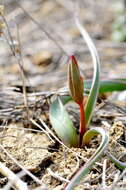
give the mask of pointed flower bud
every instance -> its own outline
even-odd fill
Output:
[[[74,55],[73,54],[70,58],[69,69],[68,77],[69,81],[69,85],[70,93],[74,101],[79,104],[79,105],[83,103],[84,95],[83,97],[84,87],[83,78],[80,73],[79,69],[78,64]]]

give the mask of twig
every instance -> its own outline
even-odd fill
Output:
[[[40,133],[43,133],[43,131],[35,129],[28,128],[18,127],[12,126],[8,125],[10,126],[0,126],[0,128],[5,128],[5,127],[10,129],[14,129],[28,131]],[[2,135],[2,137],[3,137],[3,136]],[[0,138],[1,138],[1,137],[0,136]]]
[[[11,181],[9,180],[7,184],[6,184],[2,190],[9,190],[13,185]],[[19,178],[24,177],[22,176],[26,175],[24,171],[23,170],[18,173],[16,173],[16,176]]]
[[[3,164],[0,162],[0,171],[2,174],[3,175],[7,177],[11,182],[11,184],[13,184],[17,189],[18,190],[28,190],[27,184],[24,182],[16,175],[8,168]]]
[[[10,45],[9,41],[8,43],[10,48],[13,55],[16,59],[18,63],[21,73],[21,75],[23,86],[24,103],[25,106],[27,111],[27,115],[29,116],[28,111],[29,113],[28,107],[28,103],[26,90],[25,79],[25,74],[23,66],[23,61],[21,51],[21,45],[19,33],[18,26],[17,29],[17,34],[19,49],[20,49],[19,54],[19,58],[17,55],[14,43],[13,44],[13,39],[9,28],[8,21],[7,23],[6,19],[2,13],[1,15],[3,20],[6,25],[8,34],[9,37],[12,45]],[[5,36],[7,35],[4,35],[6,40],[8,41],[7,37]]]
[[[10,48],[13,55],[14,57],[15,55],[15,47],[13,41],[13,39],[9,28],[8,21],[7,23],[6,19],[2,13],[1,16],[3,20],[3,21],[5,24],[7,29],[8,35],[10,39],[11,44],[9,43],[8,43]],[[6,40],[8,41],[8,38],[7,40],[6,35],[4,35]]]
[[[106,171],[107,159],[105,159],[103,165],[103,170],[102,177],[102,181],[103,189],[105,190],[106,188]]]
[[[47,170],[50,174],[52,176],[62,182],[66,182],[69,183],[70,181],[69,180],[62,177],[58,174],[53,172],[49,167]]]
[[[57,42],[51,34],[50,36],[50,33],[37,22],[26,10],[22,7],[20,3],[16,0],[17,5],[18,5],[25,14],[31,19],[34,24],[36,24],[37,27],[43,32],[44,32],[47,37],[54,42],[59,49],[68,57],[69,55],[68,54],[63,48],[60,44],[60,43]]]
[[[122,173],[115,181],[111,186],[109,190],[114,190],[118,183],[126,173],[126,169],[124,169],[124,171]]]
[[[19,55],[18,64],[21,72],[21,76],[23,85],[23,92],[24,100],[24,104],[26,108],[28,118],[29,120],[29,115],[28,102],[26,88],[25,79],[25,75],[23,65],[23,60],[21,50],[21,44],[19,31],[18,26],[16,23],[17,33],[18,44],[19,48],[18,46],[19,50],[18,53],[19,51]]]
[[[37,122],[32,119],[30,119],[31,122],[45,133],[54,144],[54,141],[46,130],[43,129]]]
[[[28,175],[38,184],[40,185],[44,185],[46,188],[45,184],[44,184],[35,176],[23,166],[11,155],[7,150],[6,152],[6,150],[0,143],[0,148],[1,148],[3,152],[5,152],[8,157],[16,164]]]
[[[55,139],[57,141],[62,145],[64,146],[62,147],[66,147],[64,148],[76,155],[76,157],[78,157],[82,159],[84,161],[86,160],[76,152],[71,149],[65,145],[61,140],[60,142],[60,139],[55,135],[54,134],[49,128],[46,124],[41,118],[40,121],[47,130]]]
[[[50,189],[40,186],[34,189],[35,190],[48,190]]]

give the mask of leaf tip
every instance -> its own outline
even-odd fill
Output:
[[[77,61],[74,55],[73,54],[70,56],[70,60],[75,64],[78,65]]]

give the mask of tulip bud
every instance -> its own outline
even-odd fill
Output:
[[[80,73],[79,69],[78,64],[74,55],[73,55],[69,58],[71,59],[69,65],[69,71],[68,75],[69,73],[68,79],[69,77],[69,85],[70,93],[73,99],[76,103],[80,105],[81,104],[83,103],[84,95],[83,97],[84,87],[83,78]]]

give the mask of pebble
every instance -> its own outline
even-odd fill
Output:
[[[32,59],[33,63],[39,66],[44,66],[49,65],[52,61],[52,57],[53,59],[52,53],[51,53],[48,51],[41,51],[33,55]]]

